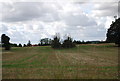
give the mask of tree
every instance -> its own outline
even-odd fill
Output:
[[[54,35],[54,39],[52,41],[52,45],[51,43],[52,48],[60,48],[61,47],[60,38],[58,34],[57,33],[55,37]]]
[[[52,44],[51,43],[51,39],[47,38],[44,38],[40,40],[41,45],[44,46]]]
[[[31,46],[31,41],[29,39],[27,46]]]
[[[23,47],[26,47],[26,44],[24,44]]]
[[[5,50],[10,50],[10,42],[9,44],[10,38],[4,34],[2,34],[1,38],[2,46],[5,47]]]
[[[39,46],[41,46],[40,42],[38,45]]]
[[[107,37],[106,41],[111,43],[115,43],[116,44],[120,47],[120,18],[119,18],[114,21],[116,22],[113,22],[110,26],[110,27],[107,32]]]
[[[22,47],[21,43],[20,45],[19,43],[18,47]]]
[[[10,43],[10,46],[13,47],[17,47],[17,44],[14,44]]]
[[[63,48],[70,48],[75,47],[75,44],[73,42],[71,37],[69,35],[66,40],[65,39],[62,45]]]

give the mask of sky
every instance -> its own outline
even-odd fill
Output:
[[[20,44],[18,43],[26,44],[30,39],[31,43],[35,44],[39,43],[40,39],[45,38],[53,38],[56,33],[59,33],[62,40],[63,38],[64,40],[65,35],[70,35],[73,39],[78,40],[86,40],[84,41],[90,40],[94,40],[92,41],[99,40],[105,40],[106,38],[107,29],[109,28],[111,23],[115,20],[114,17],[114,16],[118,16],[118,0],[112,0],[108,1],[105,0],[104,2],[96,0],[83,0],[85,1],[79,0],[74,1],[70,0],[66,0],[62,1],[58,0],[49,1],[47,0],[43,0],[39,1],[39,2],[34,0],[34,2],[32,1],[23,0],[19,1],[5,0],[7,1],[0,1],[0,32],[1,30],[0,35],[4,34],[3,33],[10,37],[10,42]]]

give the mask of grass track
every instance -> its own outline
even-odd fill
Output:
[[[118,51],[117,47],[112,47],[114,46],[110,44],[108,45],[103,45],[99,44],[101,45],[79,45],[75,48],[67,49],[52,49],[52,48],[48,46],[40,47],[34,47],[16,48],[12,48],[12,50],[10,51],[3,51],[3,67],[3,79],[87,79],[116,79],[118,74],[117,69],[119,68],[117,67],[118,61]]]

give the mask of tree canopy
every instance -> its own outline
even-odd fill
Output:
[[[73,42],[71,37],[69,35],[66,40],[65,39],[62,45],[63,48],[70,48],[75,47],[75,44]]]
[[[19,44],[18,47],[22,47],[22,44]]]
[[[30,39],[27,44],[27,46],[31,46],[32,45]]]
[[[120,18],[119,18],[114,21],[116,22],[113,22],[110,26],[110,27],[107,32],[107,37],[106,41],[108,42],[118,44],[116,45],[120,46]]]
[[[4,48],[5,46],[5,50],[10,50],[10,42],[9,44],[10,38],[4,34],[2,34],[1,39],[1,41]]]
[[[60,48],[61,46],[60,39],[58,35],[54,36],[54,39],[52,41],[52,45],[51,43],[52,48]]]
[[[51,43],[53,49],[54,48],[70,48],[75,47],[75,43],[73,42],[71,37],[70,36],[66,36],[68,37],[63,41],[63,45],[62,43],[61,45],[60,38],[59,34],[56,34],[54,37],[53,41],[52,39],[52,45]]]

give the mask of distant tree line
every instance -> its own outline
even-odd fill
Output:
[[[53,39],[54,40],[48,39],[50,38],[45,38],[41,39],[39,43],[37,44],[31,44],[31,43],[30,39],[27,44],[23,44],[23,45],[19,43],[18,45],[14,43],[11,43],[9,42],[10,38],[4,34],[1,36],[1,44],[2,42],[1,46],[6,48],[4,49],[6,50],[10,50],[10,47],[24,47],[39,46],[50,46],[50,44],[52,48],[72,48],[76,46],[76,44],[96,44],[107,43],[109,42],[103,41],[86,41],[82,40],[84,41],[76,40],[73,41],[71,37],[69,36],[68,35],[62,43],[60,40],[60,36],[59,35],[55,35]]]
[[[98,44],[109,43],[106,41],[86,41],[82,40],[84,41],[77,40],[72,41],[76,44]]]
[[[52,40],[48,38],[43,38],[43,40],[42,38],[38,44],[31,44],[31,43],[30,39],[27,44],[23,44],[23,45],[19,43],[18,45],[14,43],[15,44],[11,43],[10,42],[10,46],[13,47],[26,47],[39,46],[46,46],[51,45]]]

